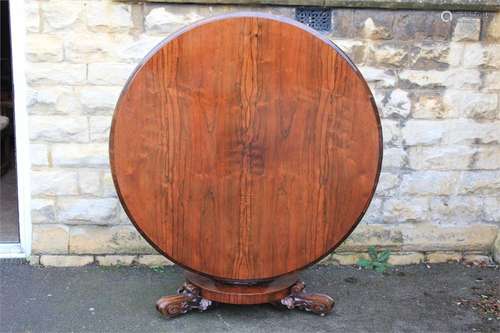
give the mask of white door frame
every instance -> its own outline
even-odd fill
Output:
[[[26,28],[25,23],[25,8],[23,0],[9,0],[12,60],[13,89],[14,97],[15,127],[18,196],[19,227],[20,235],[20,243],[16,244],[0,244],[0,258],[17,258],[28,257],[31,253],[32,232],[31,215],[30,167],[29,140],[29,122],[26,105],[26,93],[27,87],[25,75],[26,60],[25,53]]]

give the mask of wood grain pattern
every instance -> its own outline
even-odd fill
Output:
[[[197,24],[168,39],[137,70],[123,91],[115,111],[110,138],[110,155],[114,181],[125,210],[138,229],[156,248],[173,261],[190,270],[220,279],[231,280],[263,280],[294,272],[320,259],[334,249],[353,229],[368,206],[377,183],[381,160],[381,136],[380,123],[370,90],[355,67],[331,44],[318,35],[287,20],[257,14],[224,16]]]

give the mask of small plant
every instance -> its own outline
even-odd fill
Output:
[[[165,271],[165,267],[163,266],[154,266],[150,267],[151,269],[152,270],[155,272],[160,273],[164,273]]]
[[[385,272],[389,268],[393,266],[387,262],[391,254],[389,250],[384,250],[380,252],[376,250],[375,246],[368,247],[369,259],[360,258],[357,263],[362,268],[374,270],[381,273]]]

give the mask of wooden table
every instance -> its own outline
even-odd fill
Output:
[[[186,270],[186,282],[177,295],[164,297],[158,301],[157,308],[169,317],[194,309],[204,310],[215,302],[242,304],[280,303],[290,308],[300,308],[322,314],[330,312],[334,301],[326,295],[305,293],[303,283],[298,280],[296,273],[331,253],[354,229],[369,205],[379,177],[382,154],[381,126],[372,94],[356,67],[341,50],[316,32],[294,21],[269,15],[244,13],[220,16],[194,24],[172,35],[151,51],[131,77],[121,95],[115,111],[110,138],[110,155],[114,182],[124,209],[136,227],[155,249]]]

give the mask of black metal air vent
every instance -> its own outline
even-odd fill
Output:
[[[332,22],[332,13],[331,9],[327,8],[319,7],[297,7],[295,11],[295,19],[300,22],[307,25],[315,30],[323,32],[327,32],[331,30]]]

